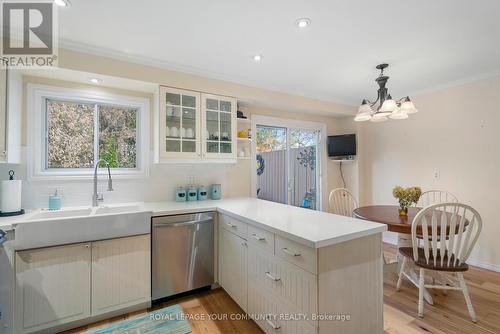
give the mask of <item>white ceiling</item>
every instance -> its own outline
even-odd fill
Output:
[[[386,72],[391,78],[388,87],[397,96],[430,90],[455,83],[500,73],[500,0],[386,0],[382,1],[364,0],[214,0],[208,1],[180,0],[71,0],[71,8],[60,8],[59,26],[62,45],[122,57],[126,56],[135,61],[153,63],[174,69],[290,93],[356,105],[365,97],[374,98],[377,87],[373,80],[379,73],[374,67],[380,62],[387,62],[391,65]],[[299,30],[293,23],[299,17],[310,17],[313,23],[305,30]],[[263,54],[263,60],[256,64],[251,57],[256,54]]]

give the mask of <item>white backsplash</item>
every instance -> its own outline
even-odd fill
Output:
[[[208,186],[215,183],[221,184],[223,197],[249,196],[249,181],[248,168],[244,168],[239,163],[235,165],[225,164],[191,164],[187,165],[151,164],[149,178],[133,179],[113,179],[114,192],[107,192],[107,178],[100,177],[98,186],[99,192],[104,194],[104,203],[109,203],[153,201],[174,201],[174,192],[176,187],[180,185],[188,185],[192,177],[195,184]],[[26,181],[26,163],[20,165],[0,164],[0,180],[8,179],[8,170],[13,169],[16,174],[16,179],[23,179],[23,196],[22,201],[24,209],[46,208],[48,204],[48,196],[53,193],[56,188],[63,197],[63,206],[73,206],[90,205],[93,189],[93,183],[92,179],[77,181]],[[243,187],[235,187],[233,183],[243,183]],[[244,175],[239,175],[241,171]]]

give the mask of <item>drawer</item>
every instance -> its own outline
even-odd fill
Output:
[[[247,237],[247,224],[231,217],[226,215],[220,214],[219,215],[219,223],[221,227],[245,239],[246,241]]]
[[[316,249],[312,248],[306,246],[288,239],[284,238],[280,236],[276,235],[275,240],[275,254],[281,258],[302,268],[314,274],[318,273],[317,272],[317,260]]]
[[[274,254],[274,233],[265,230],[254,226],[249,224],[247,225],[248,233],[248,241],[253,244],[263,249],[271,254]]]

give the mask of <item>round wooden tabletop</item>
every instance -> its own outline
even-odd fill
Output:
[[[375,222],[386,224],[388,225],[388,230],[392,232],[411,234],[411,224],[414,218],[421,208],[413,207],[408,207],[408,217],[403,217],[399,216],[399,206],[393,205],[376,205],[372,206],[359,207],[353,211],[354,217]]]
[[[408,217],[403,217],[399,216],[399,206],[393,205],[376,205],[374,206],[370,206],[360,207],[354,210],[353,213],[354,217],[375,222],[386,224],[388,225],[388,231],[406,234],[411,234],[411,226],[414,219],[417,214],[422,208],[416,207],[408,207]],[[421,236],[421,228],[419,225],[417,229],[417,234]],[[431,226],[429,226],[429,234],[433,233],[432,232]],[[440,235],[440,226],[437,227],[438,233]],[[447,213],[448,217],[451,218],[451,213]],[[469,223],[466,219],[465,226]],[[447,230],[449,232],[449,224]],[[449,223],[451,219],[447,220]],[[459,228],[457,225],[457,232]]]

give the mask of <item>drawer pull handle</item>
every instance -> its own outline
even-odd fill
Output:
[[[266,316],[266,322],[275,330],[277,330],[281,328],[281,326],[279,326],[273,323],[269,318],[271,316],[267,315],[269,316]]]
[[[300,254],[302,253],[297,253],[292,251],[287,248],[282,248],[282,251],[287,254],[291,256],[297,257],[302,255]]]
[[[261,237],[257,235],[254,233],[253,232],[252,237],[258,241],[264,241],[267,240],[263,237]]]
[[[237,226],[228,222],[226,223],[229,227],[234,228],[235,228],[236,230]]]
[[[273,281],[275,281],[276,282],[281,280],[281,278],[277,277],[276,277],[269,272],[266,272],[265,275]]]

